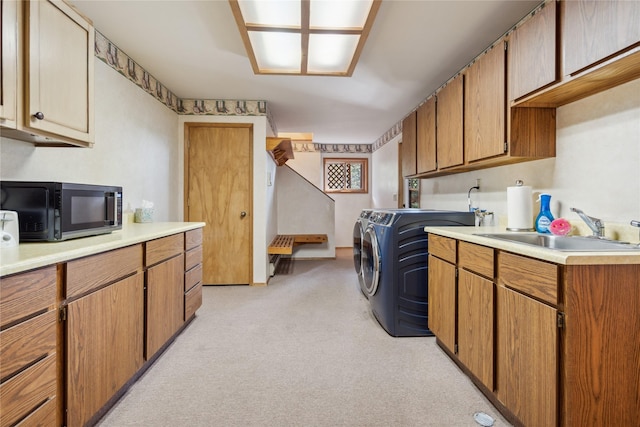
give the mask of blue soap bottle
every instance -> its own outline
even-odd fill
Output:
[[[549,227],[554,218],[550,210],[550,203],[551,195],[546,193],[542,193],[539,197],[540,205],[540,211],[535,221],[535,227],[537,232],[542,233],[550,233]]]

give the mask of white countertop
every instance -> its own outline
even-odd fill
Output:
[[[22,243],[16,247],[0,249],[0,276],[8,275],[91,255],[187,231],[206,226],[203,222],[160,222],[158,223],[128,223],[120,230],[107,234],[96,236],[80,238],[58,242],[32,243]]]
[[[628,264],[640,264],[640,250],[605,252],[577,252],[561,251],[512,242],[475,235],[479,233],[485,234],[490,233],[510,233],[503,227],[478,227],[470,226],[442,227],[428,226],[424,228],[425,232],[431,233],[473,243],[535,258],[559,264],[570,265]]]

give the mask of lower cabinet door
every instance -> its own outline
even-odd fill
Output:
[[[525,426],[557,426],[558,388],[558,344],[557,309],[502,286],[498,286],[497,353],[497,397]]]
[[[456,312],[456,266],[431,255],[429,256],[428,313],[428,322],[429,328],[440,341],[445,346],[453,353],[455,348]]]
[[[146,311],[147,322],[145,356],[148,361],[178,330],[184,324],[184,255],[180,254],[147,270]]]
[[[459,270],[458,291],[458,357],[489,390],[493,390],[494,332],[494,282],[460,268]]]
[[[68,427],[82,426],[139,370],[143,362],[144,298],[144,273],[138,273],[68,304],[67,339],[67,422]]]

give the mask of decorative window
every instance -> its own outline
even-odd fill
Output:
[[[368,174],[367,170],[368,162],[367,158],[324,158],[324,182],[325,192],[330,193],[367,193],[367,180]]]

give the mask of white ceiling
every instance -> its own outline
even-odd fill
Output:
[[[374,142],[429,95],[539,4],[542,0],[453,0],[445,1],[423,0],[384,0],[352,77],[327,77],[254,75],[227,0],[168,0],[73,0],[72,4],[93,21],[95,28],[148,71],[179,98],[266,100],[279,132],[310,132],[314,134],[314,142],[330,144],[369,144]]]

